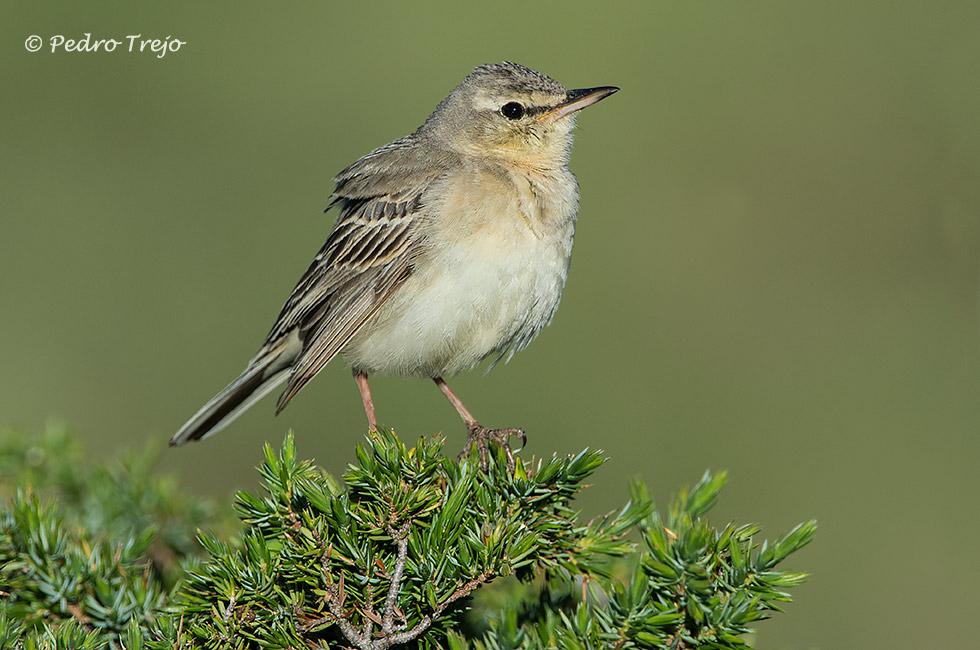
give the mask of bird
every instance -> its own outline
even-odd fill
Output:
[[[554,317],[568,275],[579,203],[578,181],[568,166],[576,113],[620,90],[613,85],[569,90],[549,76],[508,61],[478,66],[449,93],[415,132],[374,150],[338,173],[327,209],[340,208],[332,232],[282,307],[263,344],[242,373],[191,417],[170,440],[171,447],[206,438],[226,427],[249,407],[284,383],[276,405],[276,415],[338,354],[345,360],[355,377],[370,430],[377,430],[377,418],[368,378],[373,375],[431,378],[454,407],[468,430],[462,458],[476,445],[485,468],[491,442],[506,451],[508,469],[515,467],[510,437],[527,440],[522,428],[489,429],[481,425],[444,380],[492,358],[491,367],[527,346]]]

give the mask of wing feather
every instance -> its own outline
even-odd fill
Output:
[[[333,231],[284,304],[262,347],[245,372],[202,408],[171,440],[172,446],[213,434],[282,382],[288,383],[278,402],[278,412],[330,361],[412,273],[414,264],[425,243],[423,234],[425,193],[444,173],[459,166],[460,156],[447,148],[422,146],[416,133],[377,149],[340,172],[327,209],[340,205],[340,212]]]
[[[333,359],[365,323],[384,303],[391,294],[412,272],[407,258],[402,258],[395,263],[377,272],[370,282],[371,288],[365,286],[362,290],[350,292],[343,300],[338,302],[326,317],[318,321],[316,327],[305,336],[308,343],[294,364],[285,389],[277,402],[277,413],[281,411],[288,403],[329,361]]]
[[[402,191],[367,198],[343,199],[337,224],[328,239],[287,300],[266,340],[267,347],[297,329],[303,348],[295,360],[284,391],[277,402],[277,414],[335,356],[412,272],[412,262],[419,245],[419,214],[422,208],[423,188],[410,195]]]

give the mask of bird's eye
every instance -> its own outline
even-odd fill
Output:
[[[500,111],[502,115],[511,120],[519,119],[525,115],[525,109],[523,105],[517,102],[508,102],[501,107]]]

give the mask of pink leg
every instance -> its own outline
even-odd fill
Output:
[[[475,443],[478,450],[482,467],[486,470],[488,463],[488,442],[494,442],[503,448],[507,457],[507,470],[512,473],[516,465],[513,453],[508,441],[510,436],[515,435],[521,438],[522,445],[526,443],[526,436],[524,431],[520,428],[488,429],[480,425],[455,393],[440,376],[433,380],[457,411],[467,427],[468,437],[459,458],[466,457]]]
[[[474,425],[478,426],[478,422],[465,406],[460,399],[442,378],[435,378],[434,380],[437,385],[457,411],[460,416],[468,428]]]
[[[373,431],[377,429],[377,420],[367,374],[361,373],[355,370],[353,374],[359,390],[366,416],[368,421],[369,429]]]

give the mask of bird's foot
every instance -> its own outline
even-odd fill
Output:
[[[509,437],[514,436],[520,437],[522,448],[526,443],[526,434],[522,428],[513,428],[489,429],[476,423],[467,425],[468,433],[467,440],[462,451],[459,455],[460,460],[468,455],[475,444],[477,448],[482,469],[487,470],[488,464],[490,443],[498,444],[504,451],[507,458],[507,473],[514,473],[516,465],[514,453],[509,443]]]

